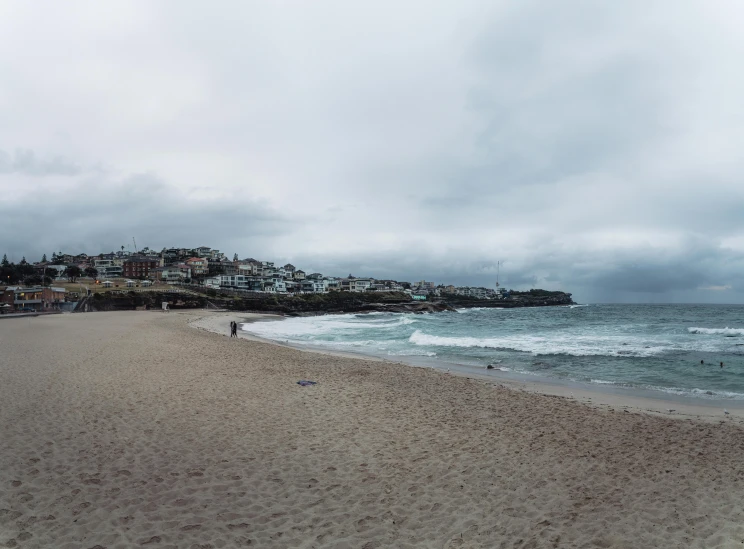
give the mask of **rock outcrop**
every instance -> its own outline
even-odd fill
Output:
[[[216,307],[236,311],[273,313],[291,316],[306,316],[322,314],[380,312],[403,313],[429,313],[455,310],[455,308],[480,307],[504,308],[567,305],[573,304],[570,293],[532,290],[528,292],[511,292],[508,298],[497,300],[480,300],[467,297],[450,295],[428,301],[415,301],[407,294],[400,292],[332,292],[324,294],[283,295],[273,294],[252,294],[236,297],[212,291],[204,294],[191,291],[173,292],[151,291],[116,291],[96,293],[85,300],[85,307],[77,307],[77,311],[99,311],[149,309],[160,309],[162,302],[168,302],[170,309]]]
[[[442,299],[455,308],[472,308],[476,307],[497,308],[510,308],[529,307],[552,306],[562,306],[575,304],[571,297],[571,293],[535,289],[525,292],[521,292],[513,291],[509,293],[509,297],[503,299],[483,300],[463,296],[447,295]]]

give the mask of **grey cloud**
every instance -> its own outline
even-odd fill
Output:
[[[230,9],[214,10],[198,2],[136,4],[124,17],[99,18],[79,30],[71,10],[49,6],[54,13],[41,22],[32,8],[18,8],[10,21],[0,21],[0,46],[24,40],[30,45],[65,40],[66,50],[38,61],[60,70],[30,70],[10,47],[0,49],[0,62],[18,76],[2,91],[15,106],[0,128],[0,143],[22,143],[38,152],[0,153],[0,247],[29,255],[62,247],[92,252],[128,244],[133,236],[149,247],[201,244],[264,259],[286,261],[322,272],[493,286],[496,260],[503,260],[502,283],[520,289],[534,285],[570,291],[584,301],[744,299],[739,281],[744,247],[744,167],[739,156],[744,134],[739,125],[744,79],[739,68],[744,42],[725,22],[739,20],[738,7],[683,5],[673,1],[604,3],[581,0],[498,3],[474,0],[455,3],[379,3],[369,10],[345,4],[299,4],[289,11],[271,4],[232,3]],[[12,192],[20,188],[48,190],[43,175],[59,186],[41,222],[24,217]],[[85,75],[92,86],[70,86],[70,75]],[[44,118],[27,115],[44,108]]]
[[[55,251],[97,253],[119,249],[122,245],[131,249],[133,236],[140,247],[154,248],[208,245],[232,254],[249,248],[263,255],[271,254],[270,241],[301,225],[302,221],[288,218],[264,204],[239,197],[232,199],[187,199],[153,174],[137,174],[118,180],[87,178],[68,190],[47,192],[44,204],[31,215],[22,202],[4,201],[0,204],[0,242],[3,252],[19,260],[23,254],[30,260]]]
[[[33,150],[27,149],[19,149],[12,155],[0,149],[0,174],[12,174],[14,173],[33,176],[42,176],[53,175],[72,176],[80,174],[83,171],[81,167],[59,156],[48,159],[40,159]]]

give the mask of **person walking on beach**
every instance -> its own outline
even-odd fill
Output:
[[[236,337],[237,339],[237,322],[233,321],[231,321],[230,324],[231,329],[231,333],[230,337]]]

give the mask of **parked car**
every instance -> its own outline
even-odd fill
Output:
[[[35,309],[34,309],[30,307],[22,307],[17,311],[24,312],[35,312]]]

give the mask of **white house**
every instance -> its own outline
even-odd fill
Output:
[[[276,274],[270,278],[270,279],[274,286],[274,291],[280,293],[286,293],[287,289],[286,284],[283,277],[278,274]]]
[[[97,271],[100,278],[117,278],[122,276],[123,271],[123,267],[120,260],[117,265],[117,260],[109,259],[100,259],[94,261],[94,266]]]
[[[258,266],[254,263],[247,263],[238,265],[238,274],[249,276],[255,276],[259,275],[259,271]]]
[[[363,292],[370,288],[372,284],[373,280],[369,278],[356,278],[352,279],[352,283],[350,290],[357,292]]]
[[[470,290],[470,296],[479,299],[485,299],[487,294],[485,288],[477,287],[471,287]]]
[[[170,284],[179,284],[191,278],[191,268],[183,263],[178,265],[172,265],[156,269],[160,274],[160,279]]]
[[[314,279],[307,278],[300,283],[300,287],[302,292],[307,293],[325,293],[326,287],[323,279],[312,278]]]

